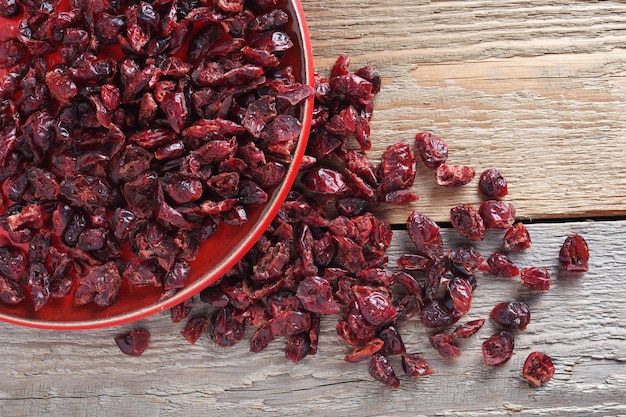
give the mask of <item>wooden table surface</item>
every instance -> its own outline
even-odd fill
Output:
[[[462,344],[462,357],[444,361],[429,346],[426,331],[415,319],[399,327],[409,351],[422,352],[437,373],[424,379],[401,378],[401,388],[390,390],[369,377],[366,363],[348,364],[342,360],[349,349],[335,336],[333,316],[323,319],[319,352],[295,365],[284,359],[282,342],[276,341],[260,354],[249,353],[246,341],[226,350],[217,347],[205,336],[192,347],[179,334],[183,324],[171,324],[168,312],[117,328],[77,332],[51,332],[0,324],[3,339],[0,356],[0,416],[76,415],[81,416],[222,415],[226,416],[447,415],[593,416],[626,415],[626,247],[626,3],[617,1],[533,1],[303,0],[313,43],[316,68],[325,73],[340,53],[352,56],[353,66],[374,65],[385,80],[377,100],[373,123],[374,159],[389,143],[412,139],[417,131],[430,130],[448,140],[451,162],[471,165],[478,171],[497,166],[509,180],[509,200],[516,206],[519,218],[527,220],[534,246],[513,258],[519,266],[544,265],[557,277],[551,291],[539,294],[523,290],[519,281],[480,277],[470,318],[486,317],[495,302],[512,299],[526,300],[532,308],[532,320],[526,331],[517,335],[514,357],[500,369],[483,365],[480,342],[496,329],[489,322],[477,335]],[[442,189],[433,184],[432,172],[421,168],[414,187],[421,199],[409,207],[388,207],[379,213],[392,223],[402,224],[411,210],[419,210],[438,221],[447,221],[450,207],[461,202],[479,203],[476,181],[461,189]],[[558,278],[557,253],[565,237],[574,231],[586,236],[591,252],[590,271],[577,279]],[[551,354],[556,366],[555,378],[542,388],[531,388],[519,374],[524,360],[533,349]],[[152,332],[150,346],[141,357],[123,356],[113,341],[114,336],[137,326]],[[406,233],[396,230],[389,263],[409,249]],[[499,247],[496,233],[476,247],[486,254]],[[445,243],[463,242],[454,231],[444,230]]]

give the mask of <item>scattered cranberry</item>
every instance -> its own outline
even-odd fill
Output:
[[[454,339],[451,335],[444,333],[441,333],[429,336],[430,343],[437,352],[444,358],[457,357],[461,355],[461,351],[454,343]]]
[[[435,175],[437,184],[441,186],[452,187],[459,187],[468,184],[475,177],[475,171],[471,167],[462,165],[451,165],[444,163],[436,167]]]
[[[475,320],[469,321],[455,328],[451,334],[452,339],[461,338],[468,338],[472,336],[477,333],[484,324],[486,319],[477,319]]]
[[[494,200],[487,200],[480,205],[479,209],[479,213],[484,223],[485,229],[507,229],[512,226],[515,220],[515,215],[516,211],[513,205],[509,202]]]
[[[428,364],[424,358],[416,354],[402,354],[402,366],[404,371],[406,375],[412,378],[426,376],[434,374],[434,371],[430,368]]]
[[[585,240],[580,234],[574,234],[567,237],[562,246],[559,253],[559,261],[560,263],[566,271],[581,272],[588,271],[589,249]]]
[[[546,383],[551,379],[555,372],[555,368],[551,358],[547,355],[541,352],[531,352],[525,361],[522,370],[523,377],[531,384],[536,387],[542,386],[542,383]]]
[[[550,274],[547,268],[543,267],[528,267],[521,270],[521,281],[523,285],[531,289],[536,290],[549,290],[552,284],[552,279]]]
[[[506,232],[503,239],[503,249],[510,251],[520,251],[531,247],[531,242],[530,235],[526,227],[523,223],[516,223],[511,226]]]
[[[482,350],[485,363],[491,366],[501,366],[512,357],[514,346],[514,338],[512,334],[506,331],[502,331],[493,335],[484,341],[482,345]]]
[[[463,236],[474,241],[480,241],[484,239],[485,235],[485,226],[481,217],[474,207],[468,204],[462,204],[452,208],[450,211],[450,219],[453,227]]]
[[[142,354],[148,346],[150,335],[149,331],[142,329],[138,329],[136,330],[132,330],[127,333],[115,337],[115,342],[123,353],[133,356],[138,356]]]
[[[531,319],[530,310],[527,304],[523,302],[518,301],[516,302],[502,302],[497,304],[492,310],[490,314],[491,319],[498,325],[503,328],[509,330],[515,329],[516,330],[525,330]]]
[[[428,132],[418,132],[415,137],[417,148],[422,160],[426,166],[431,169],[435,169],[446,161],[448,156],[448,148],[446,143],[443,139]]]
[[[377,380],[382,383],[392,388],[397,388],[400,386],[400,382],[396,375],[394,370],[392,366],[387,359],[387,358],[382,355],[378,354],[374,354],[370,360],[369,371],[370,375]]]
[[[479,178],[479,189],[482,194],[489,198],[500,198],[505,197],[508,193],[508,188],[507,181],[497,169],[491,168],[482,172]]]
[[[195,344],[198,339],[206,332],[209,326],[209,321],[207,317],[202,315],[200,316],[195,316],[189,319],[181,333],[186,340],[191,344]]]
[[[487,260],[489,267],[489,273],[497,277],[514,277],[520,274],[519,268],[507,257],[505,253],[498,251],[492,254]]]

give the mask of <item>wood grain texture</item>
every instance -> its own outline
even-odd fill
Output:
[[[525,300],[531,307],[532,319],[526,331],[517,334],[514,357],[501,368],[490,368],[482,363],[481,342],[496,330],[490,322],[475,336],[461,344],[463,355],[455,360],[441,360],[429,345],[425,329],[414,319],[399,327],[409,352],[422,352],[436,372],[433,376],[415,380],[400,376],[402,384],[398,391],[387,388],[369,378],[366,363],[348,364],[342,359],[349,350],[335,335],[336,317],[324,317],[318,354],[295,364],[283,359],[284,340],[275,340],[263,353],[248,353],[249,329],[245,342],[228,349],[219,349],[205,335],[192,347],[179,335],[182,324],[173,325],[166,313],[123,327],[81,332],[46,332],[0,324],[3,339],[0,373],[0,411],[6,416],[81,415],[188,415],[252,416],[273,415],[341,416],[346,415],[447,415],[478,416],[501,415],[538,416],[607,416],[626,415],[626,356],[625,299],[617,284],[626,266],[626,251],[622,238],[626,233],[626,221],[528,225],[534,241],[532,249],[512,256],[519,266],[541,265],[547,267],[556,278],[552,290],[540,293],[523,290],[518,279],[498,279],[480,275],[471,312],[465,320],[486,317],[496,302],[514,299]],[[581,233],[587,238],[592,256],[588,273],[576,279],[559,278],[556,257],[564,237],[573,232]],[[552,356],[556,366],[556,375],[546,386],[534,390],[521,378],[520,369],[527,355],[534,350],[541,350]],[[152,338],[149,348],[139,357],[124,356],[113,343],[114,336],[131,328],[140,326],[151,330]],[[411,250],[411,244],[404,231],[396,231],[390,253],[392,266],[396,257]],[[499,246],[498,232],[477,246],[485,255]],[[448,245],[464,242],[455,232],[446,230],[443,237]],[[398,357],[392,362],[401,374]],[[199,303],[193,314],[203,311]]]
[[[428,130],[444,137],[450,145],[450,162],[470,165],[479,172],[490,167],[499,167],[510,183],[510,198],[523,218],[544,218],[619,215],[626,213],[626,53],[626,3],[613,1],[445,1],[383,0],[330,2],[304,0],[304,6],[310,27],[316,66],[325,73],[339,54],[352,56],[353,66],[374,65],[385,80],[382,91],[377,98],[373,124],[374,147],[369,155],[376,159],[386,146],[399,140],[412,142],[416,131]],[[476,180],[459,191],[434,187],[433,173],[420,164],[415,189],[422,197],[414,206],[439,221],[447,219],[449,207],[457,202],[479,203]],[[404,222],[404,213],[393,208],[381,208],[382,212],[393,222]]]

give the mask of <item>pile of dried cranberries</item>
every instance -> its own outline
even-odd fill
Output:
[[[456,325],[470,310],[477,274],[485,273],[500,277],[520,277],[522,285],[537,290],[547,290],[552,283],[546,267],[518,268],[507,256],[507,252],[524,250],[532,244],[524,223],[516,222],[514,205],[502,200],[508,193],[507,182],[497,169],[488,169],[479,176],[479,190],[486,199],[478,208],[463,203],[450,210],[451,224],[469,243],[445,249],[439,226],[422,213],[412,212],[408,217],[406,229],[416,251],[398,257],[394,273],[387,268],[387,253],[393,230],[369,211],[380,203],[406,204],[419,198],[411,189],[416,173],[415,148],[426,167],[435,171],[436,182],[442,186],[456,187],[467,184],[476,176],[472,167],[447,164],[448,149],[444,139],[427,132],[417,133],[414,145],[402,141],[388,147],[377,164],[369,160],[363,152],[370,148],[369,123],[373,109],[373,98],[380,88],[380,76],[369,66],[350,73],[348,58],[341,56],[336,63],[329,78],[317,75],[315,117],[299,185],[294,188],[270,227],[249,253],[217,283],[201,292],[200,299],[214,308],[212,315],[198,314],[188,319],[182,334],[192,344],[207,331],[219,346],[230,346],[243,338],[246,323],[256,328],[249,344],[252,352],[259,352],[276,338],[286,338],[286,359],[298,361],[317,350],[321,315],[340,315],[335,331],[352,349],[344,358],[349,362],[368,361],[371,376],[392,388],[401,384],[389,358],[399,356],[403,370],[411,378],[434,373],[421,355],[407,352],[398,325],[415,316],[431,331],[430,343],[443,358],[455,357],[461,354],[457,341],[474,335],[486,323],[483,318]],[[511,358],[514,347],[514,333],[525,330],[531,319],[530,307],[522,301],[507,301],[494,306],[489,318],[502,330],[484,340],[482,349],[486,365],[501,366]],[[562,268],[569,271],[587,271],[589,254],[587,244],[579,234],[566,238],[559,256]],[[534,351],[523,366],[523,376],[535,386],[548,381],[554,373],[554,366],[549,356]],[[485,259],[469,242],[485,239],[485,229],[503,229],[502,248]],[[172,321],[178,322],[190,314],[194,301],[189,300],[171,310]]]
[[[0,300],[13,305],[29,298],[37,312],[53,297],[72,297],[75,306],[93,303],[105,308],[115,302],[124,280],[133,286],[161,286],[164,299],[186,284],[190,261],[196,257],[199,243],[209,238],[220,224],[239,225],[247,221],[246,207],[266,203],[269,190],[283,179],[301,129],[298,117],[299,103],[314,93],[311,87],[297,82],[291,67],[281,62],[281,57],[294,45],[286,30],[290,17],[272,0],[145,1],[131,0],[23,0],[4,2],[0,14],[5,18],[0,47],[0,67],[6,71],[0,81],[0,237]]]

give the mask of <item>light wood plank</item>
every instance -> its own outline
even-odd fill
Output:
[[[490,167],[498,167],[510,182],[510,198],[523,218],[545,218],[620,215],[626,213],[626,84],[624,75],[626,70],[626,3],[612,1],[592,2],[550,1],[444,1],[428,2],[408,0],[384,1],[380,0],[336,2],[305,0],[304,5],[310,27],[316,67],[326,73],[338,55],[347,54],[353,58],[353,66],[374,65],[385,79],[383,89],[377,98],[373,124],[374,149],[369,153],[375,160],[387,145],[403,139],[412,142],[416,131],[428,130],[444,137],[450,145],[450,162],[470,165],[479,172]],[[439,221],[447,219],[449,207],[460,202],[480,203],[475,181],[462,189],[450,190],[434,186],[433,173],[420,165],[415,188],[422,198],[411,207],[418,208]],[[392,222],[405,222],[404,211],[385,207],[379,210]]]
[[[531,307],[532,320],[526,332],[516,334],[516,350],[513,358],[501,368],[492,369],[482,363],[480,342],[496,329],[490,322],[473,338],[462,344],[463,356],[455,360],[442,360],[429,346],[425,329],[415,319],[399,327],[409,351],[423,352],[437,374],[413,381],[401,376],[402,386],[397,390],[388,389],[369,377],[366,363],[348,364],[342,358],[349,350],[334,333],[335,317],[326,317],[323,323],[319,353],[296,364],[285,361],[282,351],[285,342],[277,340],[259,354],[249,353],[245,342],[228,349],[219,349],[205,336],[193,347],[178,334],[183,324],[172,325],[167,314],[161,314],[132,325],[84,332],[47,332],[0,324],[3,337],[0,374],[0,407],[3,415],[173,415],[230,415],[247,416],[270,415],[450,415],[479,416],[513,414],[523,416],[552,415],[557,416],[626,415],[626,355],[625,300],[619,285],[626,265],[623,237],[626,233],[626,221],[528,225],[534,241],[532,249],[512,256],[519,266],[542,265],[558,276],[556,257],[565,235],[577,231],[587,238],[592,255],[589,272],[577,279],[556,279],[553,288],[544,294],[525,291],[516,279],[503,280],[481,275],[471,311],[467,319],[485,317],[496,302],[512,299],[526,300]],[[544,387],[534,390],[520,377],[520,368],[531,350],[541,350],[553,356],[557,371],[552,381]],[[152,343],[140,358],[121,355],[112,338],[120,332],[140,326],[152,331]],[[411,244],[404,231],[396,231],[391,252],[391,266],[397,256],[410,250]],[[499,246],[499,236],[490,236],[489,240],[476,246],[486,255]],[[447,244],[466,243],[447,229],[443,234]],[[394,364],[400,374],[399,361],[394,357]]]

